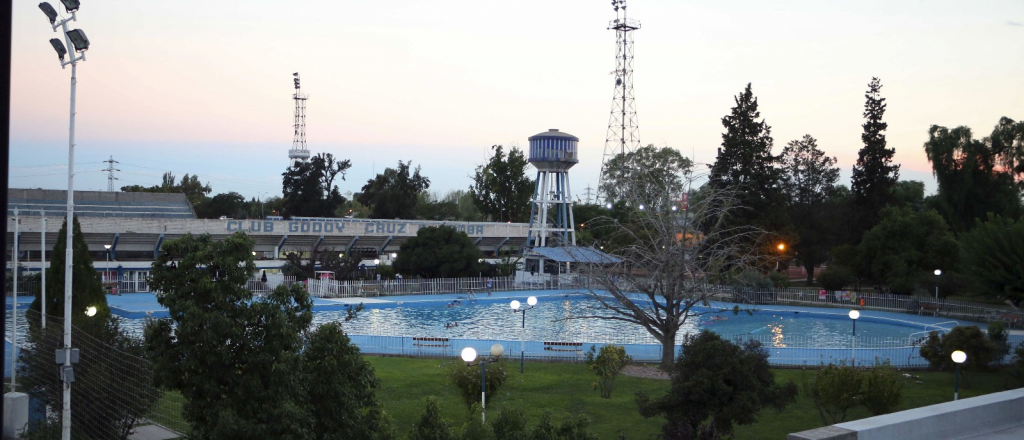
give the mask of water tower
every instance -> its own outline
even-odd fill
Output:
[[[578,138],[555,129],[529,137],[529,162],[538,170],[528,233],[527,246],[532,248],[576,246],[576,242],[568,169],[577,164]]]

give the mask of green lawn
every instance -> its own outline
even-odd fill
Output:
[[[516,406],[525,410],[532,426],[545,410],[551,411],[557,420],[566,415],[583,414],[590,418],[593,430],[603,439],[618,439],[621,432],[630,440],[654,439],[662,423],[662,419],[645,419],[639,415],[632,397],[637,390],[646,390],[655,397],[668,388],[668,381],[619,376],[611,399],[601,399],[596,391],[591,388],[593,377],[583,364],[549,363],[527,363],[525,375],[519,373],[518,364],[509,365],[510,377],[501,394],[488,403],[488,412],[493,418],[502,407]],[[444,364],[449,360],[367,356],[382,384],[378,397],[395,420],[399,433],[404,436],[411,430],[421,414],[429,396],[437,396],[443,415],[458,428],[468,417],[465,405],[446,378]],[[784,439],[786,434],[823,426],[817,411],[809,400],[802,397],[779,415],[769,410],[762,413],[758,424],[737,428],[737,439]],[[952,400],[954,378],[952,373],[909,372],[917,377],[906,380],[903,410]],[[977,373],[972,375],[972,387],[966,390],[962,381],[960,397],[964,398],[1004,390],[1005,375],[998,373]],[[800,382],[803,371],[795,369],[776,369],[776,380]],[[865,410],[858,408],[850,411],[848,421],[871,416]]]

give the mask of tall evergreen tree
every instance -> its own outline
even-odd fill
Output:
[[[771,136],[771,128],[760,116],[757,99],[752,92],[749,82],[744,91],[734,98],[736,104],[729,115],[722,118],[722,123],[726,130],[722,135],[722,147],[716,161],[712,166],[708,182],[718,188],[732,188],[738,191],[738,202],[741,208],[731,214],[733,224],[752,225],[777,234],[783,233],[789,226],[780,189],[781,172],[776,166],[780,158],[772,154],[773,140]]]
[[[899,164],[891,164],[896,149],[886,147],[886,140],[884,132],[888,125],[882,120],[887,104],[880,94],[881,84],[879,78],[873,76],[865,96],[866,100],[863,116],[866,120],[863,126],[862,141],[865,145],[859,152],[859,156],[852,173],[852,184],[853,202],[859,214],[859,221],[853,238],[858,241],[863,233],[878,223],[880,210],[895,200],[894,189],[899,177]]]
[[[808,134],[800,140],[791,141],[784,149],[781,156],[781,167],[784,172],[782,187],[787,199],[789,214],[799,239],[792,247],[800,258],[802,264],[807,271],[807,283],[813,282],[815,266],[826,261],[828,250],[837,243],[834,239],[836,235],[828,221],[829,211],[825,206],[834,190],[839,177],[839,169],[835,167],[836,159],[828,156],[817,147],[816,140]]]
[[[97,317],[105,319],[110,313],[100,275],[94,267],[79,223],[75,215],[73,222],[72,251],[73,255],[72,280],[73,291],[72,298],[72,316],[75,321],[84,316],[88,306],[97,307]],[[47,270],[46,288],[46,311],[49,316],[63,317],[64,304],[67,221],[65,220],[59,232],[51,254],[50,266]],[[42,299],[38,294],[30,306],[33,311],[41,311]],[[103,319],[93,319],[98,321]]]

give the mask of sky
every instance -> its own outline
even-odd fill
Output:
[[[580,138],[579,164],[570,171],[571,190],[578,197],[597,185],[614,86],[615,32],[606,28],[615,15],[609,1],[584,0],[318,1],[251,0],[247,2],[84,0],[73,28],[84,29],[92,44],[78,68],[75,175],[75,190],[107,190],[106,159],[117,160],[114,186],[159,184],[162,173],[195,174],[217,193],[234,191],[251,198],[279,195],[293,135],[292,72],[299,72],[307,102],[307,142],[312,154],[327,152],[353,163],[340,192],[357,192],[368,179],[403,160],[420,167],[438,194],[471,186],[473,170],[487,159],[492,145],[528,147],[528,137],[555,127]],[[751,82],[762,116],[772,128],[775,154],[789,142],[810,133],[828,155],[836,157],[846,186],[859,149],[865,89],[873,76],[882,79],[888,143],[901,167],[901,180],[924,180],[928,194],[937,190],[923,148],[930,125],[972,127],[976,137],[987,136],[1001,116],[1024,120],[1024,0],[730,1],[628,0],[629,15],[643,24],[635,33],[634,87],[641,143],[675,148],[698,163],[713,162],[733,99]],[[71,66],[62,70],[48,40],[56,36],[35,1],[17,0],[13,12],[10,187],[67,189],[69,86]]]

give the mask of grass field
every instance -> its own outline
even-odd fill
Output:
[[[513,406],[524,409],[532,426],[546,409],[555,415],[556,422],[566,415],[585,414],[591,421],[592,430],[603,439],[618,439],[621,432],[629,440],[652,439],[658,433],[663,420],[659,418],[645,419],[639,415],[633,399],[635,391],[644,390],[656,397],[668,389],[669,381],[619,376],[611,399],[601,399],[591,385],[595,377],[581,364],[551,363],[526,363],[526,373],[519,374],[519,364],[509,365],[509,379],[499,396],[488,402],[488,417],[495,417],[502,408]],[[378,397],[395,420],[400,435],[407,435],[422,414],[429,396],[437,396],[444,416],[458,429],[470,416],[479,417],[479,413],[469,415],[463,401],[445,376],[447,360],[367,356],[382,384]],[[785,439],[786,434],[824,426],[812,402],[801,396],[795,404],[778,414],[771,410],[763,411],[757,424],[737,428],[736,439]],[[914,372],[908,372],[918,377],[908,379],[904,389],[903,410],[952,400],[954,377],[952,373]],[[1004,390],[1005,375],[998,373],[974,373],[971,378],[972,386],[968,389],[961,384],[960,397],[965,398]],[[775,374],[778,381],[792,380],[799,385],[803,371],[796,369],[776,369]],[[865,409],[857,408],[850,411],[848,421],[871,416]]]

